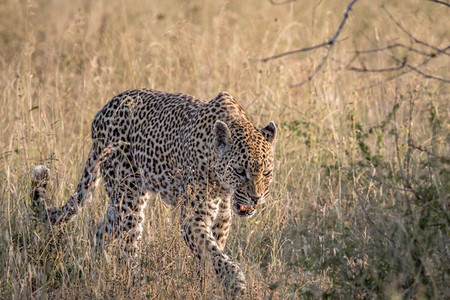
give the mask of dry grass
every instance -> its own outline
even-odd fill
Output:
[[[277,152],[278,167],[272,199],[261,214],[250,220],[235,220],[226,250],[240,262],[248,279],[248,299],[274,298],[441,299],[449,296],[449,127],[449,85],[425,78],[414,72],[386,82],[391,73],[371,74],[351,72],[342,69],[356,47],[363,49],[379,47],[396,41],[410,46],[411,40],[396,27],[380,7],[382,3],[417,38],[442,48],[449,44],[450,26],[447,8],[428,1],[359,1],[355,7],[328,64],[311,82],[293,90],[288,85],[303,80],[320,61],[324,50],[295,55],[267,63],[257,62],[258,58],[322,42],[335,31],[347,1],[299,1],[275,7],[268,1],[32,1],[6,1],[0,2],[0,133],[0,298],[132,298],[171,299],[221,298],[221,293],[211,273],[202,291],[195,276],[196,265],[179,236],[177,213],[154,199],[150,203],[145,224],[145,241],[139,270],[130,271],[92,252],[91,243],[96,221],[105,212],[106,196],[101,189],[74,222],[50,232],[30,218],[30,171],[34,165],[45,163],[52,169],[52,194],[57,204],[62,204],[77,185],[90,144],[89,131],[92,118],[108,99],[120,91],[141,87],[189,93],[209,100],[224,89],[234,95],[258,125],[274,119],[280,130]],[[448,55],[440,55],[423,70],[441,77],[450,77]],[[390,66],[393,62],[388,55],[373,55],[364,57],[364,64],[374,67]],[[408,55],[408,62],[415,65],[422,57],[395,48],[395,55]],[[136,273],[144,275],[140,280],[132,276]]]

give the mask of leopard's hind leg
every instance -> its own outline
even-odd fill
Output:
[[[104,217],[99,224],[96,235],[97,245],[102,247],[105,242],[110,243],[117,241],[120,248],[120,251],[132,256],[139,250],[143,230],[144,212],[149,195],[142,188],[142,182],[139,174],[135,171],[130,156],[130,148],[128,144],[120,145],[120,149],[111,154],[108,160],[103,163],[101,167],[102,176],[105,183],[105,187],[110,199],[106,213]]]

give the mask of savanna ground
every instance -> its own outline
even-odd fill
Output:
[[[265,62],[260,58],[324,42],[335,33],[349,0],[298,1],[276,6],[267,1],[88,1],[30,1],[7,0],[0,3],[0,298],[28,299],[33,298],[84,298],[89,299],[132,298],[169,299],[222,298],[211,270],[202,290],[196,275],[196,264],[179,235],[177,211],[153,198],[149,204],[139,270],[129,271],[91,250],[96,223],[106,211],[106,195],[102,188],[97,189],[94,199],[72,223],[50,230],[32,219],[30,205],[30,171],[36,164],[45,164],[52,169],[50,192],[56,205],[64,203],[78,183],[90,145],[90,124],[94,115],[112,96],[126,89],[145,87],[168,91],[189,93],[209,100],[221,91],[228,91],[240,102],[254,122],[262,127],[271,119],[278,124],[279,134],[276,152],[277,168],[272,197],[262,212],[252,219],[235,220],[226,249],[240,263],[247,277],[248,299],[444,299],[450,296],[449,137],[449,84],[429,77],[449,78],[450,10],[446,5],[424,0],[357,1],[325,64],[311,80],[298,87],[290,86],[307,78],[320,63],[327,50],[322,48]],[[348,65],[357,50],[374,49],[397,43],[406,46],[365,53]],[[422,74],[406,67],[406,62],[412,66],[420,66]],[[371,73],[368,69],[393,69]],[[405,32],[393,21],[398,19]],[[143,274],[137,281],[133,273]],[[349,68],[363,68],[363,73]]]

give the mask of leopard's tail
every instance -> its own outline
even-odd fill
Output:
[[[31,193],[32,207],[37,218],[47,222],[52,225],[58,225],[70,221],[78,212],[82,207],[87,199],[92,197],[92,192],[97,185],[100,179],[99,164],[99,155],[96,147],[93,147],[88,157],[83,174],[76,191],[69,199],[66,204],[60,207],[48,207],[48,203],[52,202],[48,199],[47,192],[47,188],[50,170],[45,166],[41,165],[34,167],[31,173],[31,180],[32,188]]]

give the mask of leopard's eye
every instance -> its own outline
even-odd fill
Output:
[[[246,177],[246,170],[244,168],[240,167],[233,167],[234,172],[241,177]]]
[[[272,174],[272,170],[268,170],[264,172],[263,175],[263,176],[268,177]]]

